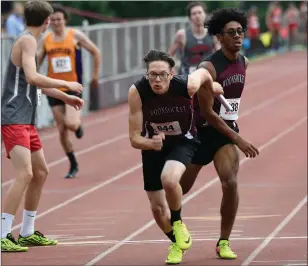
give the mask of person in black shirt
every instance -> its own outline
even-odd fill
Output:
[[[222,86],[214,86],[211,76],[206,69],[200,69],[188,76],[174,75],[174,60],[166,52],[155,50],[150,50],[144,59],[147,69],[146,75],[136,82],[129,90],[128,96],[129,112],[129,133],[131,146],[142,151],[144,187],[149,199],[153,215],[158,225],[172,242],[166,263],[174,264],[182,262],[183,250],[187,250],[192,244],[192,239],[181,217],[182,191],[179,181],[186,168],[198,147],[194,122],[192,100],[193,96],[203,83],[202,88],[208,90],[212,95],[222,94]]]
[[[235,219],[238,206],[239,198],[237,187],[237,174],[239,167],[239,156],[236,146],[248,157],[253,158],[259,154],[258,149],[244,139],[239,134],[239,129],[237,123],[241,97],[244,87],[248,62],[247,58],[240,54],[244,33],[247,27],[247,18],[245,13],[237,9],[229,8],[224,8],[214,12],[211,18],[205,25],[208,29],[209,35],[215,35],[219,41],[222,48],[209,56],[199,64],[198,69],[205,69],[209,71],[214,81],[218,82],[223,88],[225,97],[233,109],[228,112],[221,103],[206,90],[198,90],[198,97],[195,97],[196,125],[201,145],[195,155],[180,181],[184,195],[190,190],[194,183],[201,168],[213,161],[217,172],[222,184],[223,196],[221,206],[221,229],[220,238],[216,246],[216,252],[219,257],[225,259],[234,259],[238,256],[231,249],[229,245],[229,239]]]

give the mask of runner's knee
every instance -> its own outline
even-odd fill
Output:
[[[72,131],[76,131],[78,129],[80,122],[76,121],[69,121],[67,118],[65,121],[65,127],[68,129]]]
[[[46,167],[39,169],[35,171],[34,178],[36,182],[44,184],[46,180],[49,173],[49,171],[47,167]]]
[[[221,181],[222,185],[223,190],[232,191],[237,190],[237,182],[236,175],[231,175],[226,177],[221,178],[222,182]]]
[[[175,191],[179,183],[178,181],[180,177],[175,171],[165,171],[167,172],[163,172],[161,176],[162,184],[164,189],[167,193]]]
[[[17,179],[16,179],[18,183],[21,183],[26,186],[31,181],[33,177],[33,173],[31,168],[29,167],[27,167],[19,171],[19,173],[17,175]]]
[[[151,210],[153,214],[154,217],[162,217],[168,214],[168,210],[165,204],[157,203],[153,203],[155,204],[151,204]]]
[[[161,176],[161,179],[163,187],[166,192],[172,192],[176,190],[179,185],[179,182],[182,175],[186,168],[183,164],[177,161],[168,161],[163,169]]]

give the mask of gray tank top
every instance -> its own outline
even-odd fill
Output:
[[[213,38],[212,36],[206,35],[204,38],[200,39],[195,38],[191,29],[190,28],[185,30],[186,38],[186,42],[184,47],[184,51],[183,51],[181,60],[180,75],[186,75],[192,72],[202,60],[203,59],[213,52],[214,45]]]
[[[23,35],[32,33],[25,32],[18,36],[12,46],[7,66],[3,87],[3,92],[1,102],[1,125],[23,124],[30,125],[35,125],[36,115],[36,111],[38,103],[38,95],[37,87],[27,83],[24,71],[23,71],[22,67],[17,67],[12,63],[11,59],[11,55],[13,46],[18,38]]]

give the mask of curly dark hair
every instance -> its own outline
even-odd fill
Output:
[[[247,28],[247,16],[245,12],[240,10],[236,8],[221,8],[223,9],[218,9],[214,11],[208,20],[204,23],[204,27],[208,28],[208,31],[209,35],[215,35],[220,34],[223,30],[224,26],[228,23],[232,21],[235,21],[241,24],[242,27],[245,31]]]

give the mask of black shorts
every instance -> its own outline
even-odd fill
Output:
[[[47,96],[48,102],[50,106],[50,107],[62,105],[66,105],[65,104],[62,100],[55,98]],[[82,98],[82,93],[80,94],[74,93],[76,92],[69,91],[65,91],[63,92],[70,95],[74,95],[80,98]]]
[[[149,191],[155,191],[162,190],[163,188],[161,180],[161,174],[166,161],[171,160],[178,161],[182,163],[186,166],[191,163],[191,160],[198,148],[198,141],[195,139],[188,139],[184,137],[169,145],[164,143],[163,151],[146,150],[142,152],[143,173],[144,185],[144,190]]]
[[[207,126],[199,128],[198,129],[198,138],[200,142],[200,143],[199,147],[192,160],[192,164],[199,165],[206,165],[212,162],[213,159],[216,153],[219,149],[225,145],[230,144],[234,144],[232,140],[221,133],[211,126]],[[228,124],[230,128],[231,128],[238,133],[239,133],[239,129],[237,124],[234,122],[230,124]]]

